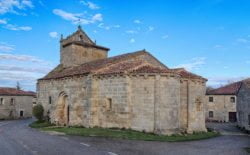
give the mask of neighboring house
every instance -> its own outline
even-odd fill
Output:
[[[77,31],[65,39],[61,38],[60,45],[60,64],[53,70],[44,77],[38,80],[37,87],[37,103],[43,105],[45,109],[45,114],[49,117],[51,122],[60,125],[92,127],[117,128],[123,128],[156,133],[161,134],[168,134],[184,132],[206,131],[204,104],[206,79],[182,69],[170,69],[163,64],[149,53],[144,50],[107,58],[109,49],[98,45],[90,39],[80,27]]]
[[[236,82],[216,89],[211,90],[206,93],[206,120],[209,121],[228,122],[236,122],[237,120],[236,106],[237,100],[237,94],[241,85],[241,83],[240,82]]]
[[[238,121],[238,126],[247,130],[250,131],[250,79],[246,79],[248,80],[244,80],[241,82],[241,86],[237,95],[237,103]]]
[[[229,122],[235,122],[237,121],[239,126],[241,127],[249,130],[250,124],[250,79],[245,79],[247,80],[244,80],[227,85],[220,88],[208,91],[206,97],[206,120],[210,121]]]
[[[33,100],[36,95],[34,92],[29,92],[21,90],[17,90],[16,88],[10,88],[0,87],[0,119],[15,119],[32,117],[32,104]]]

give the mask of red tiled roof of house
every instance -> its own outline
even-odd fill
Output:
[[[34,96],[35,98],[36,94],[35,92],[27,91],[19,90],[15,88],[1,87],[0,88],[0,95],[9,96],[7,95],[12,96]]]
[[[240,82],[237,82],[230,84],[227,85],[216,89],[211,90],[207,92],[207,95],[237,95],[238,92],[241,86],[243,81],[238,81]]]

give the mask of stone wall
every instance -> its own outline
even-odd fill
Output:
[[[45,108],[45,114],[49,114],[52,123],[63,125],[73,125],[89,127],[97,126],[107,128],[124,128],[161,134],[171,134],[183,131],[193,132],[194,131],[206,131],[205,127],[204,104],[205,84],[197,81],[186,80],[181,83],[179,75],[162,74],[138,74],[134,75],[123,75],[87,76],[54,80],[49,80],[39,81],[37,90],[38,96],[38,104],[42,104]],[[49,103],[51,99],[51,104]]]
[[[189,80],[188,83],[188,123],[188,127],[187,131],[190,133],[195,132],[206,131],[205,122],[205,99],[206,83],[203,81],[193,80]]]
[[[84,126],[88,127],[90,123],[89,121],[90,117],[89,109],[91,105],[89,100],[91,91],[91,80],[86,76],[79,77],[57,80],[49,80],[39,81],[37,87],[38,100],[37,103],[43,105],[45,109],[45,115],[48,115],[50,118],[52,123],[64,125],[71,125]],[[67,112],[60,108],[65,108],[68,106],[69,108],[69,122],[66,120],[64,120],[64,123],[60,123],[58,119],[63,118],[67,119]],[[64,103],[59,103],[63,101],[61,101],[61,96],[65,99]],[[49,102],[49,97],[51,97],[51,105]]]
[[[237,104],[238,120],[238,125],[243,128],[250,131],[250,127],[249,122],[250,116],[250,83],[248,82],[243,82],[243,83],[238,93],[237,98]]]
[[[32,102],[34,97],[32,96],[0,96],[0,99],[3,98],[4,103],[0,105],[0,119],[10,119],[27,118],[32,117]],[[20,114],[20,111],[23,111],[23,115],[21,118]]]
[[[206,95],[206,120],[211,121],[228,122],[229,122],[229,112],[236,112],[236,107],[237,99],[235,95]],[[209,117],[209,111],[212,111],[213,113],[213,117]],[[231,102],[230,98],[232,97],[235,97],[235,102]],[[209,97],[213,97],[213,102],[209,102]]]
[[[61,54],[60,58],[60,63],[65,67],[69,67],[71,66],[78,65],[95,60],[100,59],[107,58],[107,51],[105,51],[105,50],[92,47],[85,47],[81,45],[72,44],[65,47],[61,47],[61,49],[60,54]]]
[[[124,76],[102,76],[95,79],[92,84],[93,91],[92,92],[92,113],[94,113],[94,115],[92,115],[93,121],[93,125],[91,126],[98,126],[106,128],[113,128],[111,127],[120,128],[130,128],[130,122],[131,110],[129,98],[129,91],[128,93],[129,87],[129,81],[128,77]]]

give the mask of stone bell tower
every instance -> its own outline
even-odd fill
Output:
[[[108,53],[109,49],[108,48],[96,45],[96,43],[92,41],[82,29],[81,26],[78,26],[78,30],[71,35],[66,38],[61,37],[60,44],[60,64],[64,67],[68,67],[80,65],[85,63],[99,59],[107,58]]]

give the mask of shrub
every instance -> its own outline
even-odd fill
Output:
[[[42,105],[37,105],[33,107],[33,115],[39,120],[37,121],[42,121],[43,119],[43,117],[44,109]]]

